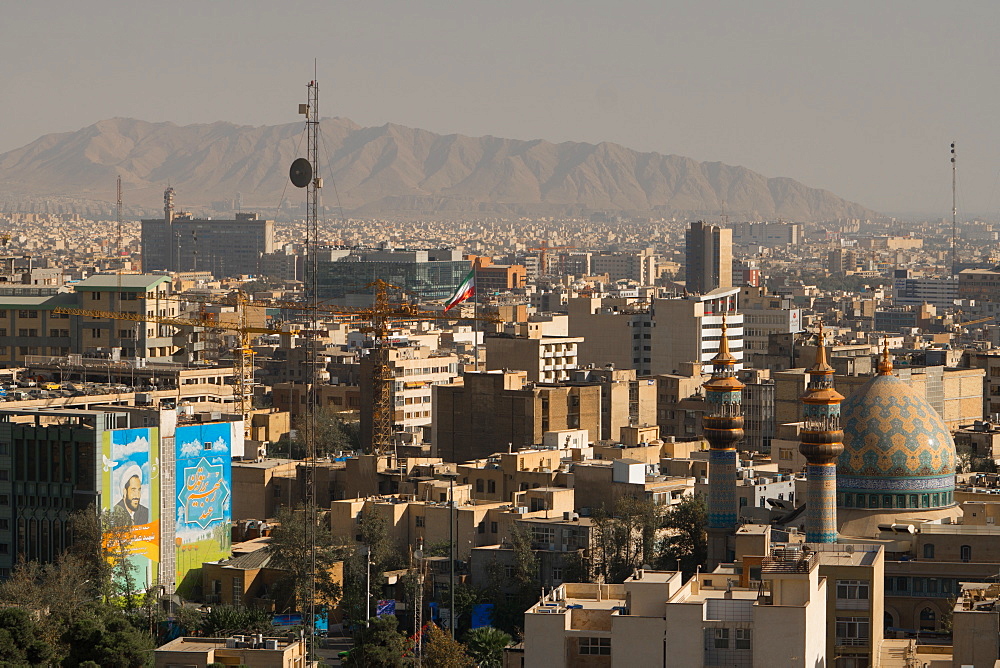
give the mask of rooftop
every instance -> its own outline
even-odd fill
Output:
[[[71,285],[78,291],[118,291],[119,287],[124,290],[147,290],[161,283],[170,281],[169,276],[142,274],[97,274]]]

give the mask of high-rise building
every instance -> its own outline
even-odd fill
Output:
[[[369,284],[377,278],[400,287],[407,294],[423,300],[447,299],[469,272],[470,264],[457,249],[408,250],[404,249],[373,249],[357,248],[322,251],[317,263],[317,274],[318,296],[323,299],[359,299],[370,301],[373,292]]]
[[[801,243],[803,236],[801,223],[765,222],[744,222],[734,225],[733,232],[733,242],[738,245],[755,246],[769,246],[794,245]]]
[[[940,308],[953,308],[959,297],[959,280],[954,277],[912,277],[909,270],[903,269],[894,271],[893,290],[893,303],[898,306],[930,304]]]
[[[693,223],[686,233],[686,287],[689,292],[706,293],[719,288],[727,288],[732,286],[732,230],[698,221]]]
[[[725,313],[729,327],[729,349],[737,361],[737,371],[743,367],[743,315],[738,310],[740,288],[719,288],[706,294],[695,294],[669,299],[655,299],[647,306],[626,298],[573,298],[568,301],[569,335],[585,339],[579,346],[579,364],[601,366],[612,364],[617,368],[633,368],[641,375],[652,375],[678,373],[686,363],[700,361],[706,373],[710,371],[713,357],[719,351],[722,318]]]
[[[259,219],[257,213],[237,213],[233,220],[195,218],[187,213],[174,213],[172,188],[165,193],[164,219],[145,219],[141,221],[141,235],[143,270],[192,271],[208,271],[218,278],[260,273],[261,257],[274,252],[274,221]]]

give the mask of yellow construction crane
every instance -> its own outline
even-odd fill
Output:
[[[190,301],[234,306],[242,324],[246,326],[246,307],[263,307],[316,312],[354,319],[361,325],[358,330],[372,335],[373,341],[372,353],[374,365],[372,378],[374,392],[372,418],[371,452],[381,454],[391,449],[394,419],[393,394],[393,378],[390,367],[388,339],[392,325],[418,321],[444,321],[500,323],[502,319],[494,314],[475,316],[459,316],[437,311],[423,310],[411,304],[389,301],[389,290],[402,291],[399,287],[378,279],[367,285],[374,290],[374,301],[372,307],[346,307],[311,305],[307,303],[275,300],[254,300],[247,298],[246,294],[238,291],[224,297],[194,297]],[[186,299],[175,295],[172,299]],[[216,328],[224,328],[216,324]]]
[[[238,347],[234,352],[234,397],[237,408],[237,413],[243,417],[245,438],[249,438],[250,432],[251,413],[253,405],[253,351],[251,347],[252,336],[256,334],[296,334],[294,330],[287,331],[264,327],[251,327],[246,323],[246,309],[238,309],[239,316],[237,324],[223,323],[211,318],[182,318],[167,316],[147,315],[143,313],[72,308],[68,307],[56,307],[53,312],[58,313],[100,319],[111,319],[145,323],[149,322],[179,327],[198,327],[236,332],[239,340]]]

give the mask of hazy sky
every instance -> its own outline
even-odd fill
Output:
[[[685,2],[608,0],[400,1],[235,2],[177,0],[162,2],[55,1],[6,3],[0,21],[0,152],[16,148],[50,132],[71,131],[114,116],[187,124],[222,120],[254,125],[298,122],[297,109],[318,58],[322,115],[347,117],[362,125],[402,124],[444,133],[620,143],[630,147],[749,167],[769,176],[788,176],[884,212],[914,212],[950,218],[951,188],[948,143],[959,142],[959,212],[1000,213],[1000,87],[997,75],[1000,2],[816,2]]]

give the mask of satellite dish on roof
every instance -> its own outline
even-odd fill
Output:
[[[303,188],[307,186],[312,179],[313,173],[311,164],[306,158],[297,158],[291,165],[289,175],[291,181],[293,185],[299,188]]]

